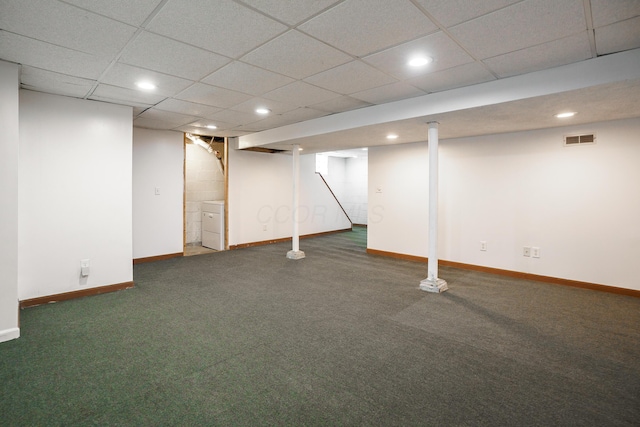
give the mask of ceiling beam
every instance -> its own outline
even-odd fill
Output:
[[[554,94],[611,83],[640,78],[640,49],[627,51],[554,68],[466,87],[454,89],[399,101],[363,108],[280,127],[239,137],[239,149],[265,146],[303,138],[312,137],[374,125],[434,115]]]

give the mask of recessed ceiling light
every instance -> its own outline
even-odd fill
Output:
[[[575,112],[563,112],[565,113],[560,113],[555,115],[556,118],[567,118],[572,117],[577,113]]]
[[[157,88],[158,87],[154,84],[150,82],[146,81],[139,81],[141,82],[137,82],[136,85],[137,87],[143,90],[153,90]]]
[[[211,129],[217,129],[217,126],[215,125],[207,125],[206,128]]]
[[[398,138],[398,135],[396,134],[389,134],[385,137],[388,139],[393,140]]]
[[[408,61],[408,65],[412,67],[420,67],[428,64],[432,62],[433,58],[426,56],[417,56],[412,58]]]
[[[254,111],[259,114],[267,114],[271,112],[271,110],[266,108],[261,108],[263,107],[255,109],[257,110]]]

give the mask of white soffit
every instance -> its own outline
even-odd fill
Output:
[[[640,49],[633,50],[550,69],[475,85],[355,110],[281,127],[239,137],[239,148],[262,146],[342,131],[351,130],[367,126],[436,115],[451,112],[554,94],[640,78]]]

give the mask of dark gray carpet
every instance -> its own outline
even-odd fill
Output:
[[[548,425],[640,426],[640,299],[508,278],[450,268],[440,269],[451,290],[440,295],[419,291],[418,282],[426,276],[426,265],[365,254],[366,230],[301,240],[307,258],[295,261],[284,258],[291,244],[279,244],[164,261],[134,266],[135,289],[22,310],[21,339],[0,344],[0,426],[73,425],[293,425],[420,425],[499,426]]]

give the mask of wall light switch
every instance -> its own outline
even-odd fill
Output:
[[[531,247],[523,247],[523,256],[528,257],[532,256],[531,255]]]
[[[378,186],[377,188],[376,186],[376,193],[382,193],[382,188]]]
[[[88,276],[90,273],[90,260],[88,259],[85,259],[81,260],[81,276],[84,277]]]
[[[160,189],[159,187],[155,187],[155,195],[160,195]]]

